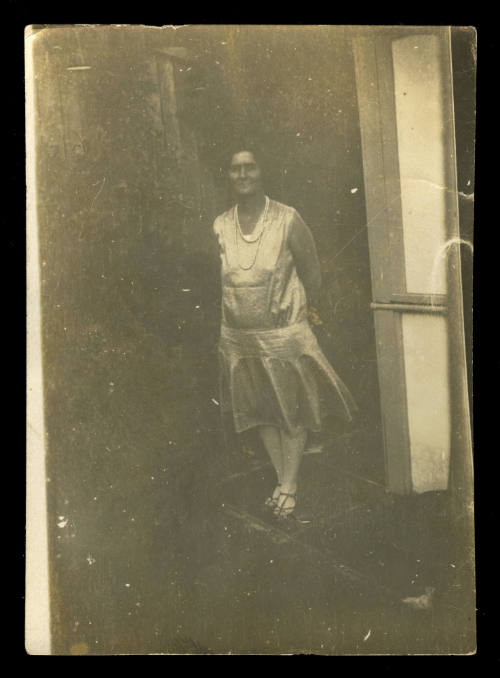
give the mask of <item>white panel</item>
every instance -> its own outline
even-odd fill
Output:
[[[392,48],[393,58],[399,163],[400,167],[402,209],[407,292],[427,294],[446,294],[445,258],[440,255],[440,249],[446,241],[446,209],[445,148],[443,136],[446,117],[443,110],[443,87],[441,67],[440,42],[438,36],[416,35],[394,41]]]
[[[414,491],[421,492],[446,489],[448,484],[448,475],[450,448],[450,415],[448,369],[447,322],[443,316],[407,313],[402,316],[403,341],[408,411],[412,482]]]

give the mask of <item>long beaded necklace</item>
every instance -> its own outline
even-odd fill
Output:
[[[255,265],[263,235],[267,221],[267,215],[270,201],[267,195],[264,200],[266,200],[264,210],[263,210],[251,235],[246,235],[242,233],[238,215],[238,205],[235,205],[234,210],[234,218],[235,226],[234,230],[235,234],[235,243],[237,259],[239,267],[243,270],[250,270]],[[244,266],[240,260],[239,254],[238,233],[247,244],[258,242],[257,243],[253,260],[248,266]],[[257,232],[257,236],[253,237],[254,232]]]

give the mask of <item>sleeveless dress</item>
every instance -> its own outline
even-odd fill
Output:
[[[306,292],[297,272],[289,242],[290,230],[295,219],[301,219],[295,209],[270,199],[261,238],[247,243],[237,227],[235,206],[216,218],[213,229],[218,240],[221,260],[222,318],[219,345],[220,375],[220,393],[222,413],[232,413],[235,429],[238,433],[259,425],[275,425],[293,436],[301,427],[315,432],[321,430],[321,419],[324,414],[335,414],[350,422],[357,408],[351,395],[324,355],[308,323]]]

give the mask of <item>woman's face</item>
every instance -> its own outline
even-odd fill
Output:
[[[229,170],[229,177],[234,190],[239,196],[250,196],[260,191],[262,187],[261,182],[261,171],[256,161],[252,152],[246,151],[242,151],[233,155]]]

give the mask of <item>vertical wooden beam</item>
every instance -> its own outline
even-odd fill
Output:
[[[167,148],[173,153],[178,155],[182,153],[182,144],[179,123],[177,115],[177,106],[175,85],[173,60],[165,55],[159,55],[157,60],[158,76],[164,136]]]
[[[396,311],[377,310],[374,314],[377,349],[377,357],[385,452],[386,489],[397,494],[408,494],[412,492],[411,458],[408,419],[402,327],[402,314]]]
[[[388,239],[388,250],[385,254],[385,270],[391,270],[392,289],[390,294],[406,292],[406,281],[404,249],[400,170],[395,95],[394,71],[392,49],[392,40],[386,36],[375,36],[380,116],[380,127],[386,203],[384,215]]]
[[[375,39],[371,37],[362,37],[354,40],[354,55],[358,105],[359,111],[365,194],[369,248],[371,262],[385,259],[389,250],[389,241],[386,226],[387,199],[385,181],[383,138],[381,127],[380,97],[376,53]],[[372,290],[373,300],[384,302],[390,302],[393,285],[390,273],[379,266],[371,265]]]
[[[401,211],[393,87],[392,63],[389,57],[391,39],[382,36],[356,38],[354,42],[355,69],[361,132],[365,194],[373,301],[389,303],[394,292],[403,289],[401,233]],[[376,335],[378,370],[385,451],[386,486],[389,491],[404,494],[411,492],[411,465],[401,320],[400,314],[389,310],[376,310],[374,314]]]

